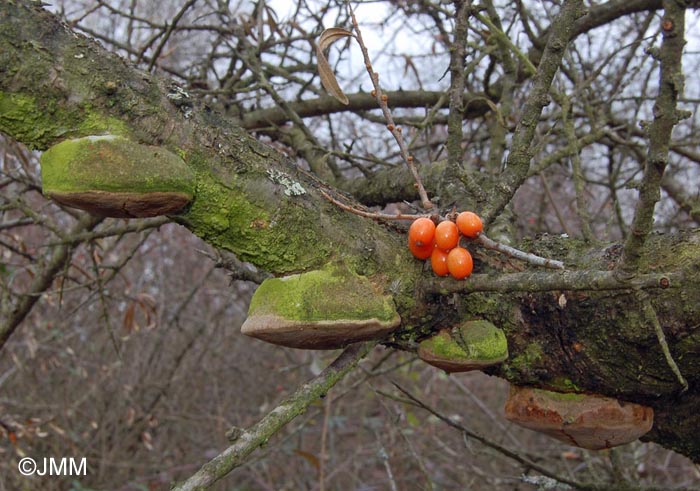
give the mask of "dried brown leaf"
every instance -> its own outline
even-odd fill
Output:
[[[324,30],[319,37],[316,52],[317,50],[318,69],[323,87],[334,97],[343,104],[349,104],[349,100],[340,87],[336,77],[324,53],[325,50],[334,42],[340,39],[353,36],[351,32],[341,28],[333,27]]]

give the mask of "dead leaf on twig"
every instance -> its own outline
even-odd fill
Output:
[[[351,32],[342,28],[334,27],[323,30],[319,38],[316,49],[318,69],[322,84],[327,91],[340,102],[345,105],[349,104],[349,100],[340,87],[336,77],[324,53],[325,50],[334,42],[343,38],[353,36]]]

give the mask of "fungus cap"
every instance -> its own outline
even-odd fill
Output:
[[[251,301],[248,316],[241,329],[242,333],[271,343],[295,348],[318,349],[334,349],[356,342],[384,337],[400,325],[400,318],[390,296],[384,294],[365,277],[353,273],[341,265],[329,265],[322,269],[278,278],[267,278],[257,289]]]
[[[508,358],[507,340],[502,330],[486,320],[468,321],[449,329],[444,329],[434,336],[423,341],[419,345],[418,354],[421,359],[430,364],[449,372],[458,372],[474,370],[478,370],[501,363]]]
[[[559,393],[535,388],[511,386],[510,394],[505,406],[505,415],[507,419],[519,425],[545,434],[572,445],[593,450],[610,448],[634,441],[649,431],[653,425],[653,408],[598,395]]]
[[[66,140],[51,147],[41,157],[43,191],[45,195],[64,205],[82,209],[97,215],[122,218],[155,216],[178,213],[192,200],[194,193],[194,174],[180,157],[164,148],[139,144],[122,137],[111,135],[102,135]]]

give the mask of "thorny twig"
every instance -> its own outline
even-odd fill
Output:
[[[410,154],[407,146],[403,138],[401,127],[396,125],[391,112],[388,106],[388,96],[384,94],[379,83],[379,74],[374,71],[369,55],[368,50],[363,40],[359,26],[350,2],[347,2],[355,32],[355,38],[360,46],[365,64],[367,70],[374,88],[373,93],[384,115],[387,124],[387,128],[391,133],[399,146],[401,157],[409,168],[417,185],[418,191],[423,208],[428,211],[434,211],[435,205],[431,202],[423,185],[414,162],[414,157]]]

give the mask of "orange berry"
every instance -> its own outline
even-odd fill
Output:
[[[437,246],[447,252],[457,246],[459,238],[459,231],[457,225],[451,221],[447,220],[438,224],[435,231],[435,242]]]
[[[435,247],[430,257],[432,269],[437,276],[445,276],[449,274],[447,262],[448,253],[444,251],[438,247]]]
[[[465,236],[471,238],[476,238],[483,230],[483,224],[481,218],[476,214],[470,211],[460,212],[457,217],[456,222],[460,232]]]
[[[409,229],[409,244],[413,244],[420,247],[432,244],[435,233],[435,225],[433,221],[428,218],[423,217],[415,220],[411,225]]]
[[[409,240],[409,249],[416,258],[424,260],[430,258],[434,248],[434,243],[431,241],[430,243],[423,245],[417,245],[416,243]]]
[[[450,274],[457,280],[465,278],[471,274],[473,267],[473,262],[470,253],[465,249],[461,247],[456,247],[449,252],[447,258],[447,266]]]

